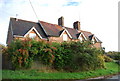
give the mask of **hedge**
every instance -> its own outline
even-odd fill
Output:
[[[26,68],[30,68],[33,62],[36,60],[43,63],[44,64],[53,67],[55,69],[60,70],[64,70],[70,72],[89,70],[94,70],[99,68],[103,68],[105,67],[104,62],[104,58],[101,49],[98,49],[91,47],[92,43],[88,41],[82,42],[71,42],[55,43],[56,42],[52,43],[47,41],[41,41],[43,40],[37,41],[36,41],[32,39],[26,39],[24,40],[14,40],[5,50],[4,48],[3,54],[7,54],[9,56],[11,63],[12,61],[12,66],[16,69]]]

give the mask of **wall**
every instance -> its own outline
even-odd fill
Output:
[[[99,43],[95,43],[94,46],[97,48],[101,48],[101,46],[102,48],[101,43],[97,42]]]
[[[61,37],[49,37],[49,41],[52,42],[63,42],[63,34],[66,34],[67,36],[67,41],[75,41],[73,40],[72,40],[66,32],[64,32]]]

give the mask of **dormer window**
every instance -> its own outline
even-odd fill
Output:
[[[79,42],[83,42],[85,39],[83,34],[81,33],[78,39],[81,41]]]
[[[95,40],[96,39],[92,38],[92,43],[95,44]]]
[[[79,37],[80,41],[83,41],[83,38],[81,36]]]
[[[67,34],[63,34],[63,41],[67,41]]]
[[[34,33],[29,33],[29,38],[35,38],[36,36],[36,34]]]

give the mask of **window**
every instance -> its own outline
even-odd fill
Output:
[[[35,38],[36,36],[36,34],[34,33],[30,33],[29,36],[31,38]]]
[[[67,41],[67,34],[63,34],[63,41]]]
[[[81,42],[83,40],[84,39],[80,36],[79,38]]]
[[[95,40],[96,39],[92,38],[92,43],[95,44]]]

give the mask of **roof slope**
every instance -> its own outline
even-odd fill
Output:
[[[101,39],[100,41],[97,37],[95,37],[97,41],[98,42],[102,43]]]
[[[76,29],[65,27],[65,28],[69,33],[72,37],[74,39],[78,39],[78,35],[79,33]]]
[[[89,36],[94,35],[90,32],[86,31],[81,31],[88,40]]]
[[[63,30],[64,29],[60,26],[55,24],[48,23],[43,21],[39,21],[42,26],[46,32],[47,35],[50,36],[60,36],[60,35]]]
[[[45,33],[39,24],[39,23],[29,21],[18,19],[16,20],[15,18],[11,18],[10,20],[11,22],[13,33],[13,35],[16,35],[23,36],[33,27],[37,28],[36,29],[42,37],[42,38],[46,38],[47,37]]]
[[[59,37],[65,28],[72,37],[72,39],[77,39],[77,35],[80,33],[75,29],[66,27],[62,27],[58,25],[49,23],[43,21],[39,21],[42,26],[45,30],[48,36],[58,36]]]
[[[92,40],[93,36],[95,38],[96,42],[98,42],[102,43],[102,41],[97,38],[94,34],[93,34],[89,36],[89,40]]]

